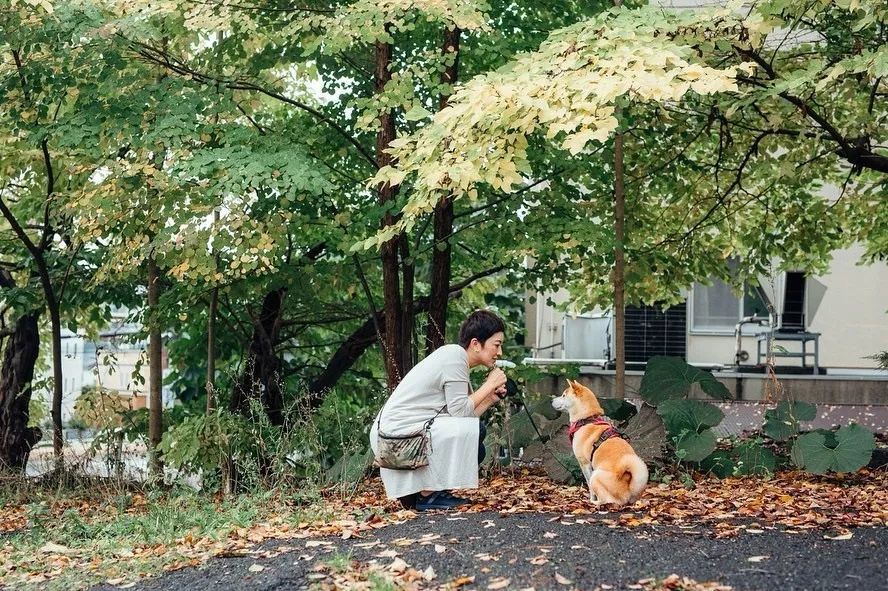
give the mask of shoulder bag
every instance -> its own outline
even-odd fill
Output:
[[[428,457],[432,450],[431,434],[430,429],[435,419],[446,409],[446,404],[416,432],[402,435],[392,435],[384,434],[381,429],[381,409],[377,421],[378,431],[376,461],[381,468],[397,470],[412,470],[424,467],[430,463]]]

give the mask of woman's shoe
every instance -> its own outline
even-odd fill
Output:
[[[408,509],[411,510],[415,509],[417,497],[420,497],[419,493],[415,493],[397,498],[404,509]]]
[[[443,495],[453,503],[453,506],[459,506],[472,503],[470,500],[455,496],[450,491],[444,490],[446,491],[441,491],[442,496]]]
[[[446,491],[437,491],[426,496],[419,494],[416,500],[416,511],[439,510],[444,510],[453,508],[466,503],[467,501],[455,497]]]

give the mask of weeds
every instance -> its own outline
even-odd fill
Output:
[[[225,544],[257,523],[274,520],[295,524],[315,516],[310,510],[293,507],[289,500],[270,492],[243,495],[227,499],[184,488],[141,490],[120,490],[117,485],[101,485],[94,479],[84,479],[92,485],[78,487],[79,493],[64,489],[21,485],[16,493],[19,499],[29,494],[29,501],[16,507],[4,504],[4,511],[16,511],[21,514],[20,527],[0,538],[0,585],[18,589],[40,586],[50,589],[78,589],[106,580],[124,577],[128,580],[153,573],[181,562],[187,562],[201,552],[212,553],[214,543]],[[188,555],[183,554],[182,547],[190,551]]]

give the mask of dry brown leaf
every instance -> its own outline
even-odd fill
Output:
[[[406,571],[409,567],[407,562],[400,558],[395,558],[392,563],[388,566],[388,570],[393,572],[398,573]]]
[[[500,579],[495,579],[487,585],[487,589],[492,590],[503,589],[509,586],[512,580],[508,578],[498,578]]]
[[[428,581],[432,581],[436,578],[436,574],[433,568],[429,565],[422,574],[424,580]]]
[[[557,572],[555,572],[555,578],[558,583],[562,585],[571,585],[573,584],[572,580],[569,579]]]

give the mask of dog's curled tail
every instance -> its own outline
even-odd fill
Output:
[[[649,476],[648,470],[646,465],[642,459],[636,455],[632,455],[625,458],[623,465],[623,470],[622,478],[627,482],[629,490],[630,497],[633,501],[639,497],[646,486]]]

